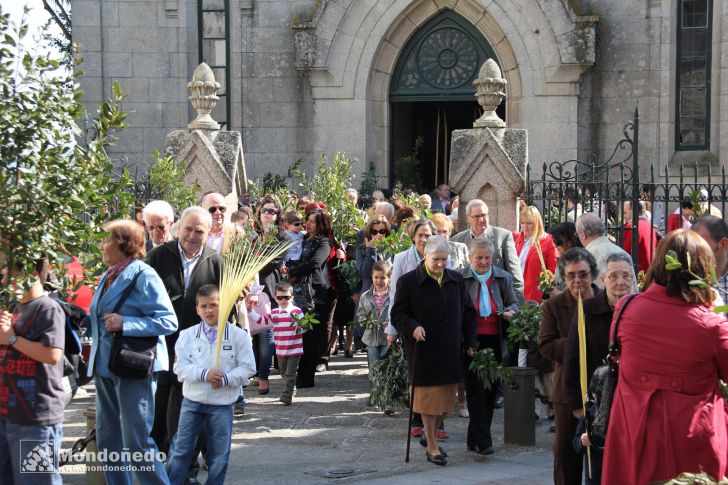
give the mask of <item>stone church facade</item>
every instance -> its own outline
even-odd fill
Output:
[[[363,173],[366,162],[374,162],[383,187],[393,183],[398,159],[410,154],[419,137],[422,183],[429,188],[446,180],[450,131],[468,127],[479,114],[472,84],[482,63],[490,57],[498,63],[507,82],[507,98],[500,112],[508,127],[528,129],[529,159],[538,172],[541,163],[595,155],[606,160],[638,105],[640,113],[640,161],[655,166],[657,173],[685,161],[718,168],[728,157],[728,2],[716,0],[72,0],[74,40],[82,46],[84,100],[92,112],[101,100],[109,97],[115,79],[129,95],[124,103],[130,128],[121,134],[112,154],[133,163],[145,160],[154,148],[162,149],[167,133],[185,127],[192,117],[186,85],[199,61],[206,60],[222,86],[213,117],[227,129],[241,131],[248,176],[255,179],[270,171],[280,173],[300,157],[308,168],[321,154],[342,151],[359,160],[356,170]]]

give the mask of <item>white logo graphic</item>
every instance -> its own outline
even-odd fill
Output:
[[[20,473],[53,473],[57,468],[55,449],[53,440],[48,441],[38,440],[20,440],[20,456],[24,457],[20,469]]]

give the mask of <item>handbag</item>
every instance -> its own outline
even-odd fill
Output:
[[[124,336],[121,330],[113,333],[108,365],[109,370],[118,377],[132,379],[142,379],[151,375],[156,357],[156,348],[159,336],[137,337]],[[111,313],[117,313],[132,291],[141,272],[140,270],[133,278],[118,300],[114,309]]]
[[[619,362],[621,347],[617,338],[619,324],[623,314],[628,305],[638,294],[631,294],[620,309],[615,322],[605,363],[596,369],[590,382],[587,407],[596,408],[594,417],[587,427],[590,433],[601,439],[605,439],[608,427],[613,399],[619,376]],[[585,416],[589,416],[585,409]]]
[[[299,277],[292,285],[293,289],[293,303],[304,312],[310,312],[314,310],[315,303],[314,302],[314,292],[310,276]]]

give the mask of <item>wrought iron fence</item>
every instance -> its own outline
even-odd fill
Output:
[[[679,210],[683,201],[689,200],[694,191],[702,191],[700,206],[713,206],[725,214],[727,197],[726,174],[724,165],[718,174],[713,173],[710,164],[702,170],[698,162],[689,165],[681,164],[677,170],[666,166],[660,171],[651,163],[648,170],[642,170],[639,160],[639,112],[635,109],[634,118],[623,126],[623,135],[605,161],[599,162],[595,155],[585,160],[572,160],[543,163],[540,177],[533,178],[531,165],[527,165],[526,203],[537,206],[542,212],[547,232],[560,222],[573,221],[583,212],[596,212],[606,224],[609,233],[619,245],[623,244],[624,232],[624,201],[630,201],[632,207],[637,207],[639,201],[645,202],[653,225],[658,231],[658,239],[665,233],[670,215]],[[636,268],[638,244],[638,231],[630,231],[632,239],[632,255]],[[637,227],[639,211],[633,211],[632,227]]]

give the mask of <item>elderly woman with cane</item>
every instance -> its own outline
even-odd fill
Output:
[[[402,337],[408,364],[409,381],[412,387],[412,411],[422,414],[425,436],[420,443],[427,448],[426,455],[428,461],[442,466],[447,463],[445,450],[437,446],[435,431],[448,413],[455,405],[457,386],[463,379],[463,354],[473,355],[476,344],[476,319],[475,310],[460,272],[446,269],[449,251],[448,241],[438,235],[427,240],[424,250],[425,259],[414,270],[403,275],[398,282],[391,314],[392,323]]]

